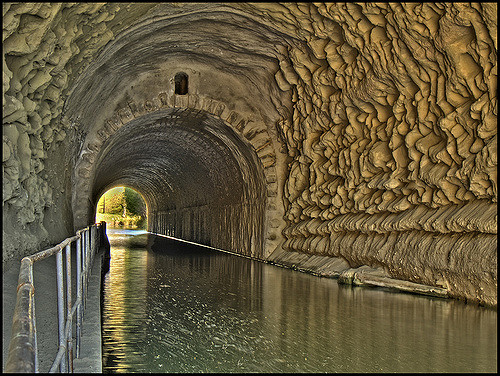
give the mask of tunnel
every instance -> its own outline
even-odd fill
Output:
[[[451,298],[497,305],[497,4],[491,3],[8,3],[4,4],[3,65],[3,259],[18,258],[65,239],[93,222],[98,198],[111,187],[123,184],[139,191],[149,204],[148,231],[208,245],[265,261],[311,270],[319,275],[338,276],[341,270],[375,270],[389,278],[445,289]]]
[[[141,192],[147,203],[149,220],[148,230],[218,248],[236,250],[240,253],[255,256],[262,256],[264,212],[266,201],[266,188],[262,168],[252,148],[221,120],[205,112],[188,109],[175,108],[146,115],[127,123],[108,140],[97,159],[92,195],[92,208],[97,199],[110,187],[120,185],[132,187]]]
[[[158,233],[246,255],[265,258],[281,244],[280,233],[284,227],[280,187],[283,183],[284,171],[276,163],[285,160],[275,136],[275,121],[280,115],[272,101],[284,99],[275,85],[269,83],[265,70],[278,64],[272,53],[264,48],[287,36],[269,34],[267,26],[257,24],[249,18],[224,12],[197,12],[164,16],[143,21],[117,35],[76,79],[64,107],[64,119],[83,133],[80,142],[73,144],[75,167],[72,173],[72,221],[75,229],[84,226],[93,217],[98,197],[110,187],[122,184],[140,191],[148,205],[148,230]],[[203,30],[216,26],[219,31],[207,39]],[[242,27],[248,32],[245,38],[234,30]],[[235,39],[228,44],[225,35],[235,34]],[[279,94],[276,98],[270,97],[269,92]]]

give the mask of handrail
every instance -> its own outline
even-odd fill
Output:
[[[59,342],[58,352],[49,372],[56,372],[59,367],[59,372],[73,372],[73,317],[76,312],[76,357],[80,358],[81,330],[81,325],[86,302],[88,281],[95,254],[101,245],[99,240],[106,234],[106,222],[102,222],[77,231],[75,236],[70,237],[53,247],[26,257],[21,260],[17,291],[17,297],[12,326],[12,332],[5,372],[28,373],[39,372],[37,338],[34,293],[33,266],[34,262],[56,255],[58,320]],[[73,306],[71,300],[71,244],[76,241],[76,280],[77,296]],[[66,278],[64,282],[62,249],[65,248],[66,264]],[[64,286],[66,282],[66,310],[64,303]]]

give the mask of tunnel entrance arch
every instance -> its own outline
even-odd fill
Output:
[[[107,224],[107,228],[147,229],[148,206],[141,193],[131,187],[121,186],[115,186],[105,190],[100,196],[97,202],[94,215],[96,224],[104,220]]]
[[[255,142],[262,143],[262,139],[249,132],[245,133],[245,121],[238,114],[230,113],[226,120],[207,111],[185,107],[167,107],[151,111],[117,124],[116,114],[98,131],[102,143],[88,145],[77,165],[75,177],[78,187],[72,199],[81,218],[84,213],[78,203],[85,202],[85,192],[90,206],[94,207],[105,186],[126,184],[140,190],[149,205],[148,230],[248,255],[265,258],[266,250],[276,242],[276,225],[269,216],[269,207],[276,207],[272,201],[276,195],[275,179],[269,177],[274,167],[264,162],[261,154],[263,149],[269,159],[269,144],[264,143],[256,150]],[[209,107],[214,112],[222,113],[216,102],[212,101]],[[237,121],[237,128],[227,121]],[[117,114],[123,114],[123,108]]]

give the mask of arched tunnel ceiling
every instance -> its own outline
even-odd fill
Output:
[[[4,255],[12,257],[64,238],[91,221],[88,208],[107,185],[118,183],[140,184],[127,172],[127,158],[111,140],[141,117],[170,108],[202,110],[229,125],[242,140],[249,143],[257,165],[262,167],[268,196],[262,233],[249,228],[243,240],[215,239],[221,244],[249,244],[266,233],[267,248],[345,258],[351,266],[379,265],[394,277],[446,287],[456,295],[496,303],[497,163],[497,3],[395,3],[3,3],[3,169]],[[166,137],[164,143],[171,151],[167,162],[152,155],[156,168],[134,165],[143,175],[143,189],[150,193],[150,201],[169,207],[185,199],[178,197],[171,202],[156,193],[185,189],[207,200],[188,173],[157,175],[156,170],[182,171],[191,162],[189,157],[174,156],[174,149],[204,158],[193,145],[182,149]],[[231,157],[220,125],[204,123],[206,129],[218,129],[215,140],[206,132],[199,134],[201,143],[214,147],[214,160],[230,165],[241,157]],[[173,78],[181,70],[189,75],[189,93],[183,97],[173,95]],[[119,173],[99,157],[109,139],[109,156],[123,167]],[[212,179],[213,162],[198,162],[197,173]],[[262,217],[263,203],[251,214],[240,215],[240,219]],[[218,221],[244,212],[218,213]],[[236,183],[234,192],[247,192],[244,184]],[[157,222],[170,220],[169,213],[161,213]],[[222,180],[234,170],[216,172]],[[200,210],[191,218],[206,218]],[[140,143],[138,133],[128,134]],[[222,232],[214,225],[212,235]],[[237,232],[236,220],[230,231]],[[148,120],[138,126],[145,130]]]
[[[252,199],[265,197],[261,167],[256,164],[256,159],[250,146],[240,139],[229,126],[219,119],[202,111],[187,109],[171,109],[153,113],[130,122],[111,137],[104,146],[97,161],[93,187],[93,201],[96,202],[102,193],[111,187],[121,184],[127,185],[141,192],[151,206],[157,210],[168,210],[212,204],[223,205],[244,202]]]
[[[164,90],[177,71],[196,70],[196,75],[190,75],[190,83],[194,84],[197,92],[218,91],[218,96],[232,98],[227,104],[235,107],[239,101],[245,101],[245,106],[254,111],[265,114],[274,111],[273,100],[279,100],[279,91],[275,83],[268,77],[278,64],[275,47],[292,38],[240,14],[220,10],[216,7],[203,10],[198,9],[194,12],[152,17],[127,29],[110,42],[77,80],[65,106],[66,116],[70,119],[82,119],[79,123],[82,131],[88,131],[93,124],[84,121],[102,115],[110,101],[118,106],[135,97],[136,93],[146,89],[151,92]]]

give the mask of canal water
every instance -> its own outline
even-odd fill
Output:
[[[107,229],[112,246],[110,269],[105,278],[102,316],[103,372],[378,372],[497,372],[497,311],[456,301],[376,289],[339,285],[335,279],[322,278],[194,245],[137,231]]]

